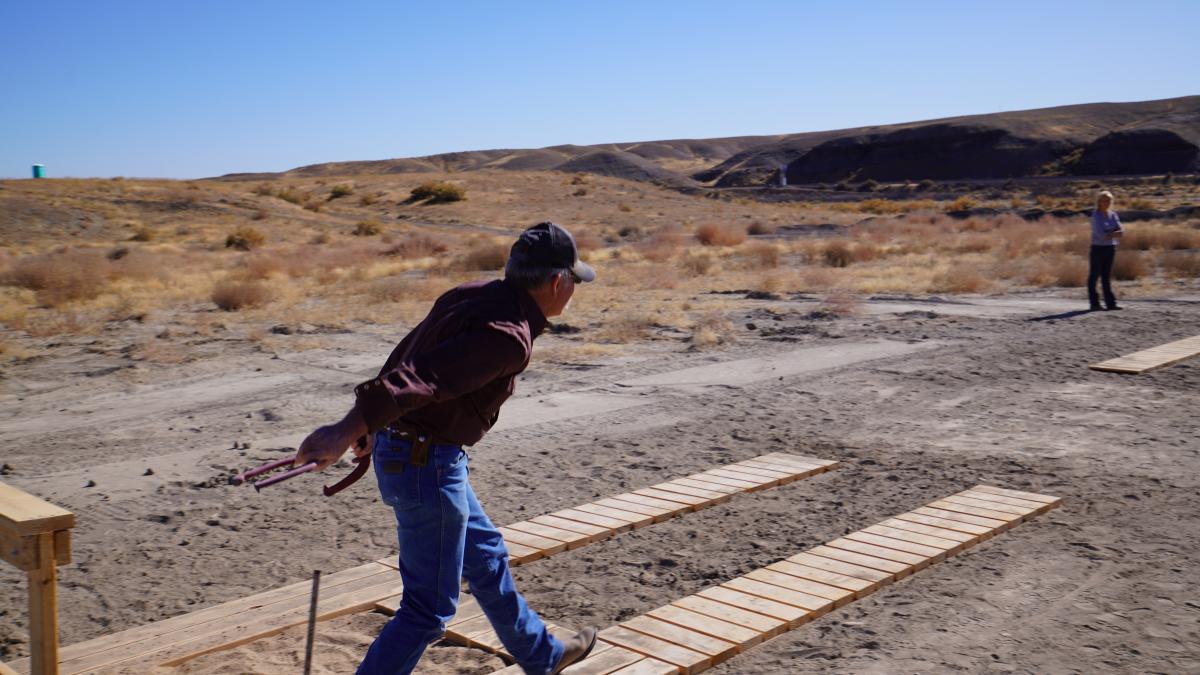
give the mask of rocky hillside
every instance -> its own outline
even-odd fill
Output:
[[[400,159],[324,163],[301,167],[279,174],[233,174],[229,179],[457,171],[493,169],[583,172],[685,188],[702,186],[728,187],[778,184],[784,177],[789,185],[856,180],[986,179],[1046,175],[1112,175],[1200,171],[1200,95],[1135,103],[1098,103],[950,118],[889,125],[783,135],[657,141],[586,146],[564,145],[535,149],[469,151]]]

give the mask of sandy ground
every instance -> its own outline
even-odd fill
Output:
[[[669,333],[610,358],[570,357],[535,363],[502,415],[501,426],[472,451],[472,482],[495,522],[510,522],[769,451],[793,451],[841,460],[839,471],[762,492],[519,568],[514,575],[532,605],[560,626],[609,625],[979,482],[1062,496],[1064,507],[734,658],[714,673],[1080,672],[1197,672],[1200,668],[1200,598],[1193,587],[1200,558],[1200,358],[1137,377],[1089,371],[1085,364],[1200,333],[1200,292],[1127,303],[1128,312],[1069,315],[1083,303],[1042,293],[991,298],[865,298],[852,316],[822,317],[808,297],[742,301],[733,316],[738,340],[726,349],[697,352]],[[309,428],[343,413],[355,383],[372,374],[404,327],[363,326],[346,333],[307,329],[256,341],[234,326],[210,336],[177,335],[166,341],[188,358],[172,366],[133,360],[123,346],[171,327],[133,325],[95,338],[47,339],[39,358],[5,367],[0,382],[0,444],[9,482],[78,513],[73,563],[60,571],[62,642],[69,644],[308,578],[312,570],[337,571],[394,552],[394,528],[369,479],[331,501],[318,496],[319,478],[293,481],[260,494],[227,484],[231,472],[290,451]],[[303,652],[303,631],[295,630],[230,651],[204,656],[170,673],[296,673]],[[386,617],[367,612],[320,624],[316,672],[349,673]],[[25,588],[15,570],[0,568],[0,660],[26,655]],[[422,673],[486,673],[503,664],[482,652],[438,643],[419,667]],[[536,347],[567,355],[585,340],[584,333],[541,338]]]

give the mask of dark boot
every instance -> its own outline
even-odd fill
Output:
[[[569,666],[582,660],[588,656],[594,647],[597,639],[597,630],[593,627],[587,627],[577,633],[572,637],[564,642],[564,651],[558,663],[552,671],[551,675],[559,673]]]

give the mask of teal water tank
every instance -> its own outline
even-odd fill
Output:
[[[32,178],[37,179],[44,178],[44,165],[40,164],[34,164],[32,167]]]

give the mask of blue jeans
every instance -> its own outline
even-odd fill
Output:
[[[411,443],[380,433],[376,435],[373,462],[382,500],[395,511],[399,544],[399,567],[404,591],[398,611],[377,637],[357,671],[358,675],[410,674],[428,644],[440,638],[456,610],[461,579],[466,578],[471,591],[505,647],[527,673],[547,674],[560,660],[564,648],[517,591],[508,567],[508,553],[500,533],[484,512],[468,482],[468,456],[459,445],[432,445],[426,467],[417,467],[407,463]]]

